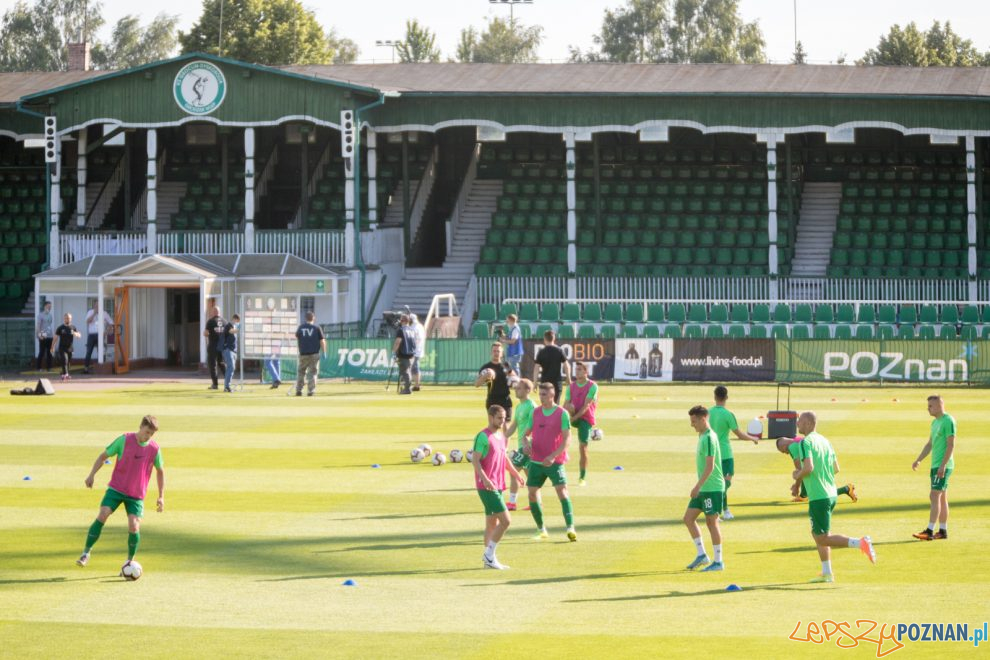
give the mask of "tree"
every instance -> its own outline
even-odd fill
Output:
[[[908,24],[902,29],[898,24],[893,25],[888,33],[882,36],[876,48],[868,50],[857,63],[863,65],[913,66],[980,66],[990,64],[990,52],[982,54],[974,47],[972,41],[964,39],[953,31],[949,22],[943,25],[936,20],[928,31],[920,30],[914,21]]]
[[[593,38],[600,51],[582,54],[572,48],[571,61],[662,62],[734,63],[740,62],[756,63],[765,61],[765,40],[757,22],[745,23],[739,14],[737,0],[627,0],[627,5],[614,11],[606,9],[600,33]]]
[[[220,17],[221,0],[204,0],[202,13],[199,20],[188,33],[180,34],[179,39],[183,52],[207,52],[245,61],[271,65],[300,64],[324,64],[336,61],[352,61],[358,52],[352,41],[338,37],[332,30],[325,32],[311,11],[307,10],[298,0],[244,0],[223,3],[222,26]]]
[[[146,28],[142,28],[138,16],[126,15],[118,21],[113,30],[110,44],[98,44],[93,48],[92,57],[94,68],[106,70],[118,70],[137,66],[150,62],[166,59],[172,55],[176,48],[178,41],[176,29],[180,17],[161,13]]]
[[[512,19],[507,20],[496,17],[488,21],[487,29],[479,35],[472,26],[462,31],[460,41],[457,48],[457,59],[463,62],[488,63],[524,63],[537,61],[537,50],[542,40],[543,27],[537,26],[524,27],[518,20]]]
[[[416,19],[406,22],[406,36],[397,48],[401,63],[429,62],[440,62],[440,50],[435,46],[436,35],[426,27],[421,26]]]
[[[89,38],[104,24],[100,2],[87,3],[81,0],[35,0],[35,5],[30,5],[24,0],[20,0],[0,18],[0,71],[58,71],[67,69],[68,60],[66,44],[70,42],[80,42]]]
[[[807,54],[804,49],[801,41],[797,41],[791,62],[793,64],[807,64]]]

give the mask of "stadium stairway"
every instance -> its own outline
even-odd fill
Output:
[[[825,277],[829,262],[842,194],[842,183],[809,182],[805,184],[795,242],[795,250],[792,265],[792,277]]]
[[[181,202],[186,196],[188,183],[182,182],[160,181],[158,185],[157,192],[158,215],[157,224],[158,231],[166,231],[172,228],[171,218],[180,211]],[[134,210],[133,225],[139,229],[147,229],[147,192],[146,190]]]
[[[435,294],[454,293],[459,303],[463,301],[496,207],[497,199],[502,189],[502,180],[474,180],[466,204],[451,244],[451,251],[440,268],[407,268],[397,291],[392,308],[400,308],[405,305],[418,314],[425,315]]]
[[[379,212],[380,224],[385,227],[402,227],[404,220],[404,186],[400,177],[391,194],[391,200],[385,213],[380,207]],[[414,196],[416,191],[420,184],[420,180],[414,179],[410,181],[410,192]]]

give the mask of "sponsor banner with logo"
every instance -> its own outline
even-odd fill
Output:
[[[990,341],[925,340],[895,340],[873,341],[838,340],[782,340],[777,342],[777,379],[784,381],[839,382],[848,381],[915,382],[973,382],[986,380],[990,373],[986,352],[990,349]]]
[[[672,381],[674,377],[673,361],[676,350],[674,339],[644,339],[620,338],[615,340],[616,354],[614,373],[614,380],[657,381]]]
[[[616,341],[609,339],[562,339],[558,338],[556,343],[564,353],[570,364],[572,377],[574,373],[574,361],[581,361],[588,367],[590,378],[594,380],[612,380],[615,367]],[[532,378],[534,372],[535,358],[539,351],[544,345],[542,339],[525,339],[523,359],[520,364],[521,376],[528,378]]]
[[[774,340],[764,339],[682,339],[673,341],[673,381],[737,382],[742,381],[773,381],[777,373],[777,356]]]

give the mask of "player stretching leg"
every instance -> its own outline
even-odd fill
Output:
[[[954,468],[954,445],[956,437],[956,424],[954,418],[946,412],[943,399],[938,395],[931,395],[927,400],[929,414],[935,418],[931,423],[930,438],[911,467],[916,471],[922,460],[931,452],[930,487],[930,519],[928,527],[913,536],[921,540],[947,540],[947,522],[949,511],[947,492],[948,482]],[[936,521],[939,525],[939,531],[935,531]]]
[[[715,405],[709,411],[709,425],[718,438],[721,458],[721,466],[725,484],[723,503],[724,510],[722,516],[724,520],[732,520],[735,516],[729,511],[727,493],[734,475],[734,459],[729,434],[731,430],[738,439],[750,441],[754,444],[758,444],[759,437],[753,436],[740,430],[735,415],[725,407],[728,397],[728,392],[726,386],[718,385],[714,391]]]
[[[528,460],[524,451],[525,438],[530,434],[532,428],[533,414],[536,405],[529,397],[533,389],[533,381],[522,377],[515,387],[515,392],[519,402],[515,409],[513,421],[505,431],[506,439],[516,432],[517,438],[517,451],[522,455],[513,466],[524,470]],[[518,490],[522,480],[513,475],[510,481],[510,493],[507,507],[509,511],[515,511],[517,507],[516,503]]]
[[[475,440],[472,459],[476,486],[485,511],[486,523],[484,538],[485,546],[483,557],[483,567],[500,570],[510,568],[500,563],[496,556],[497,543],[501,540],[511,521],[503,499],[503,493],[505,489],[505,472],[507,468],[516,479],[520,478],[510,462],[506,460],[506,439],[502,432],[506,414],[505,409],[497,405],[491,405],[488,411],[488,426],[478,433]]]
[[[698,481],[691,491],[690,498],[683,520],[696,547],[697,556],[687,567],[688,571],[710,563],[705,549],[697,519],[703,512],[713,545],[714,561],[702,571],[720,571],[724,569],[722,550],[722,540],[719,523],[725,486],[721,470],[720,449],[717,439],[709,424],[709,410],[703,406],[697,405],[690,409],[689,416],[692,428],[699,434],[696,456],[696,465]]]
[[[157,501],[157,512],[164,511],[164,488],[165,480],[162,455],[159,445],[150,439],[158,431],[157,419],[151,415],[143,417],[138,433],[128,433],[117,438],[98,457],[85,481],[86,488],[92,488],[95,476],[109,456],[116,456],[116,461],[109,485],[96,518],[89,530],[83,553],[76,562],[78,566],[85,566],[89,563],[91,549],[99,538],[104,525],[112,513],[123,503],[127,514],[129,531],[127,562],[131,561],[135,556],[140,540],[140,521],[143,515],[143,503],[152,469],[156,469],[159,494]]]
[[[571,417],[572,423],[577,426],[580,452],[580,469],[579,486],[585,486],[589,454],[589,442],[592,430],[596,422],[596,413],[598,390],[598,384],[589,379],[587,366],[582,361],[576,361],[575,366],[576,380],[565,388],[564,407]]]
[[[532,441],[526,444],[531,459],[528,470],[527,483],[531,512],[538,529],[535,539],[547,538],[549,534],[544,524],[540,491],[547,478],[551,480],[560,501],[567,529],[567,537],[572,542],[577,540],[573,519],[573,508],[568,492],[564,465],[568,459],[567,452],[570,436],[570,421],[568,413],[554,402],[555,389],[553,383],[542,383],[538,386],[541,406],[533,412]]]
[[[817,418],[814,412],[806,411],[801,414],[798,420],[798,430],[805,436],[802,440],[795,442],[785,438],[777,439],[777,449],[793,458],[795,469],[791,476],[797,481],[803,481],[807,489],[809,500],[809,511],[812,535],[815,541],[822,565],[822,574],[810,581],[814,583],[830,583],[835,581],[831,565],[831,548],[858,548],[872,563],[876,564],[876,555],[870,536],[854,538],[830,533],[831,514],[835,506],[837,493],[833,476],[839,472],[839,465],[834,451],[828,440],[816,431]]]

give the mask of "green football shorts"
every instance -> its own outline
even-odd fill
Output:
[[[930,476],[931,490],[936,491],[946,491],[948,486],[948,482],[953,470],[950,468],[946,468],[943,479],[939,479],[937,475],[939,469],[935,468],[930,470]]]
[[[811,523],[811,530],[813,535],[822,535],[829,534],[832,511],[836,504],[836,497],[821,499],[809,501],[809,515]]]
[[[583,419],[578,419],[574,423],[578,430],[578,438],[580,443],[585,444],[589,443],[591,432],[593,427],[590,423]]]
[[[113,512],[123,503],[127,514],[136,516],[140,518],[143,517],[143,501],[138,499],[130,498],[113,489],[108,488],[104,497],[101,503],[101,507],[107,507]]]
[[[553,464],[548,468],[541,463],[531,460],[528,467],[527,480],[527,487],[542,487],[548,477],[554,486],[562,485],[566,485],[567,481],[565,468],[563,464]]]
[[[723,475],[734,476],[734,458],[730,458],[728,459],[723,459],[721,462],[722,471]]]
[[[507,511],[501,491],[477,490],[479,496],[483,504],[486,516],[495,515]]]
[[[723,491],[713,492],[702,491],[697,498],[691,498],[687,507],[700,510],[707,516],[721,514],[723,510],[724,495]]]

